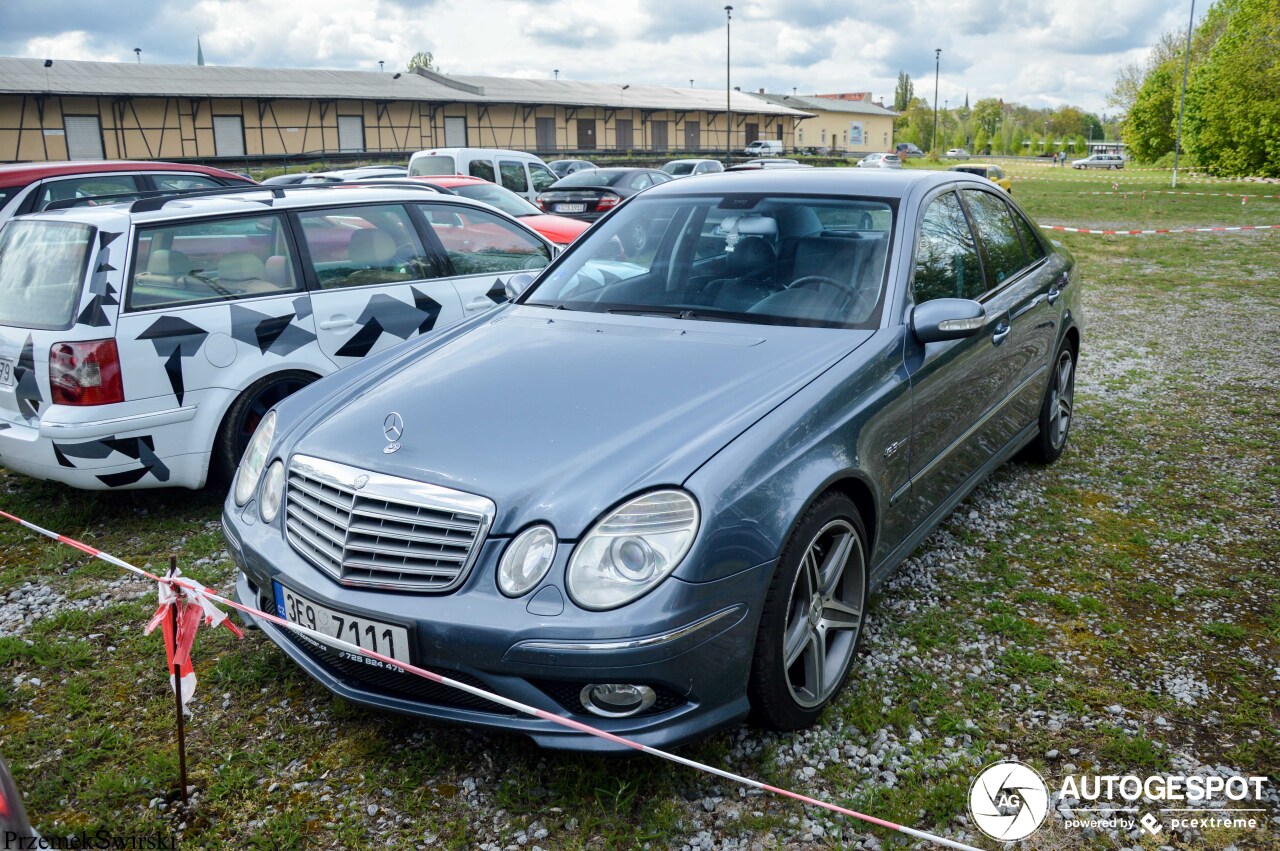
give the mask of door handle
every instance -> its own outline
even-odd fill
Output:
[[[1046,298],[1049,305],[1055,304],[1062,292],[1056,286],[1047,292]]]
[[[993,344],[997,346],[1002,345],[1011,333],[1011,326],[1007,323],[1000,323],[992,337]]]
[[[335,330],[347,328],[354,324],[354,320],[347,316],[339,314],[319,323],[319,327],[323,330]]]
[[[465,309],[471,311],[488,309],[495,306],[495,302],[486,296],[477,296],[465,305]]]

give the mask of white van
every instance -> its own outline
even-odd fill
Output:
[[[497,183],[535,203],[538,194],[559,179],[540,158],[532,154],[510,150],[473,148],[441,148],[416,152],[410,156],[408,176],[449,175],[468,175]]]
[[[748,144],[744,150],[745,155],[760,157],[763,156],[773,156],[780,155],[784,153],[783,143],[779,140],[757,140]]]

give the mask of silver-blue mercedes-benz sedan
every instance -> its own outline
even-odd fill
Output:
[[[541,273],[507,281],[511,302],[390,350],[300,390],[264,418],[245,454],[223,512],[226,535],[239,568],[238,598],[327,635],[651,745],[672,745],[752,716],[776,729],[812,724],[850,676],[870,593],[985,475],[1017,453],[1042,464],[1056,460],[1068,439],[1081,330],[1080,297],[1072,262],[996,185],[963,173],[817,169],[697,176],[653,188],[617,208]],[[606,749],[612,745],[259,621],[265,633],[324,686],[354,702],[459,723],[521,732],[551,748]],[[651,238],[638,254],[623,237],[640,225]],[[429,244],[440,239],[430,221],[407,215]],[[425,292],[449,282],[443,277],[415,285]]]

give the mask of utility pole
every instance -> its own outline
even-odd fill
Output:
[[[1181,143],[1183,117],[1189,62],[1189,56],[1194,19],[1194,0],[1192,0],[1190,18],[1188,26],[1179,109],[1178,127],[1174,151],[1175,157],[1172,178],[1172,187],[1176,189],[1177,183],[1178,166]]]
[[[726,166],[732,163],[732,143],[731,139],[732,133],[731,90],[731,17],[733,6],[727,4],[724,8],[726,12]]]
[[[938,112],[937,108],[938,90],[938,84],[940,68],[940,58],[941,50],[939,47],[935,52],[935,97],[933,103],[934,118],[933,125],[933,131],[930,148],[936,159],[937,141],[937,134]]]

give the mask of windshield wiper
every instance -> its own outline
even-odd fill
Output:
[[[546,303],[529,301],[531,302],[526,302],[521,306],[532,306],[546,308],[555,310],[574,311],[577,309],[568,307],[565,303]]]

